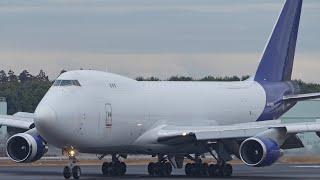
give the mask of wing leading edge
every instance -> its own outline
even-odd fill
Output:
[[[34,128],[34,122],[33,115],[34,114],[30,113],[19,112],[13,115],[0,115],[0,126],[5,126],[17,128],[28,130]]]
[[[284,96],[283,99],[283,101],[290,102],[295,102],[314,99],[320,98],[320,94],[319,92],[317,93],[302,94],[292,95]]]

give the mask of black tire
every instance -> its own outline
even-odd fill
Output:
[[[162,177],[160,176],[165,176],[166,174],[165,175],[166,171],[165,173],[165,167],[164,163],[158,162],[156,164],[156,175]]]
[[[226,177],[230,177],[232,175],[233,171],[232,165],[228,164],[225,164],[223,167],[223,176]]]
[[[202,176],[208,176],[208,164],[207,163],[203,163],[202,166]]]
[[[187,163],[185,167],[185,172],[186,176],[191,176],[192,166],[192,164],[191,163]]]
[[[209,175],[209,176],[214,177],[220,176],[219,175],[221,171],[219,169],[220,166],[216,164],[211,164],[209,167],[208,171]]]
[[[155,163],[151,162],[148,164],[148,172],[150,176],[155,176]]]
[[[121,174],[121,169],[120,165],[121,167],[120,162],[114,162],[116,163],[112,163],[113,173],[112,175],[115,176],[120,176]]]
[[[72,174],[74,179],[79,179],[81,175],[81,170],[79,166],[74,166],[72,169]]]
[[[172,167],[171,163],[167,162],[165,163],[164,164],[165,169],[166,173],[166,176],[171,176],[172,171]]]
[[[214,177],[215,176],[215,172],[216,170],[215,169],[217,168],[215,164],[211,164],[208,168],[208,173],[210,177]]]
[[[108,169],[109,163],[108,162],[104,162],[102,165],[102,174],[106,176],[110,175],[108,173]]]
[[[127,168],[125,163],[124,162],[120,162],[120,176],[124,176],[126,173],[126,168]]]
[[[109,172],[110,176],[119,176],[120,172],[119,166],[120,166],[118,162],[111,162],[108,169],[108,174]]]
[[[216,165],[217,167],[215,170],[214,175],[215,173],[215,176],[219,177],[223,177],[224,175],[224,166]]]
[[[114,166],[114,162],[113,164],[112,162],[108,164],[107,169],[107,175],[110,176],[114,176],[115,175],[114,168],[115,170]]]
[[[69,166],[65,166],[63,170],[63,175],[65,179],[69,179],[70,178],[72,174],[71,169]]]
[[[190,167],[192,167],[189,169],[191,169],[190,173],[191,171],[190,175],[191,174],[190,176],[197,176],[197,168],[195,163],[192,163]]]

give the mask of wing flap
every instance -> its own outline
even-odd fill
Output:
[[[197,139],[196,138],[194,134],[191,133],[189,134],[175,135],[171,136],[159,137],[157,141],[160,143],[166,144],[169,145],[174,145],[181,144],[192,143],[196,142]]]
[[[276,128],[284,128],[287,134],[292,134],[294,135],[298,133],[311,132],[320,132],[320,122],[293,123],[278,123],[281,121],[276,120],[272,120],[268,122],[270,123],[259,122],[238,124],[234,125],[224,126],[208,126],[186,127],[172,126],[172,125],[164,127],[158,132],[158,142],[161,143],[174,142],[178,142],[177,140],[185,136],[193,135],[195,137],[195,141],[207,141],[211,140],[232,139],[242,139],[254,136],[260,133],[269,129]],[[297,146],[301,146],[299,142]],[[179,142],[183,142],[183,140],[179,141]]]
[[[249,137],[253,136],[258,133],[268,129],[269,128],[257,128],[253,129],[235,129],[231,130],[215,131],[203,131],[195,133],[197,140],[204,140],[221,139],[231,139],[240,138]]]

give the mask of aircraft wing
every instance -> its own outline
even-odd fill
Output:
[[[320,93],[311,93],[307,94],[303,94],[291,95],[285,96],[283,97],[283,101],[294,102],[307,100],[320,98]]]
[[[272,120],[270,121],[258,122],[238,124],[233,125],[219,126],[197,126],[189,127],[177,126],[173,126],[169,125],[162,128],[158,131],[158,135],[157,142],[167,144],[177,144],[185,142],[194,141],[203,141],[231,139],[243,139],[255,136],[260,133],[269,129],[276,128],[281,128],[285,130],[287,134],[294,134],[306,132],[320,132],[320,122],[293,123],[282,123],[278,120]]]
[[[3,126],[13,127],[17,128],[24,129],[28,130],[34,128],[34,124],[33,113],[32,113],[19,112],[13,115],[0,115],[0,127]]]

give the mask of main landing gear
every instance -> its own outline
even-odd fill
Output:
[[[155,162],[150,162],[148,165],[148,172],[150,176],[170,176],[172,172],[172,166],[167,157],[159,156],[158,158],[158,162],[154,163]]]
[[[200,177],[210,176],[211,177],[229,177],[232,175],[233,169],[231,165],[223,161],[218,161],[217,164],[213,164],[209,165],[206,163],[202,163],[202,160],[198,157],[200,156],[196,155],[195,158],[194,158],[190,156],[187,157],[195,162],[193,163],[187,163],[185,167],[185,172],[187,176]]]
[[[102,166],[102,171],[103,175],[108,176],[121,176],[125,175],[126,171],[126,164],[124,162],[120,162],[119,159],[120,156],[112,155],[112,162],[104,162]]]
[[[75,157],[76,153],[76,151],[72,148],[68,150],[65,150],[65,154],[66,152],[69,158],[69,165],[64,167],[63,171],[63,175],[65,179],[67,179],[71,178],[71,176],[75,179],[79,179],[81,175],[81,168],[79,166],[75,165],[77,161]]]

